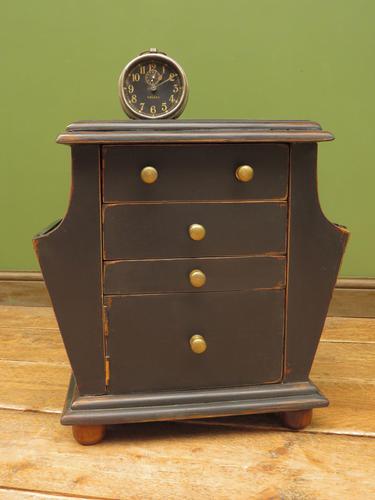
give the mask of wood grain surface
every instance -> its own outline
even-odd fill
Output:
[[[67,495],[52,494],[46,493],[42,493],[34,491],[29,491],[19,488],[20,489],[8,488],[0,488],[0,499],[3,500],[17,499],[22,500],[66,500]],[[88,500],[91,498],[101,498],[99,497],[88,497],[74,496],[75,499],[80,500]]]
[[[46,289],[44,281],[30,280],[0,280],[0,304],[32,306],[52,306]]]
[[[69,429],[61,427],[55,415],[1,410],[0,415],[3,424],[0,460],[0,483],[7,487],[20,487],[43,491],[63,492],[86,497],[99,495],[103,498],[145,498],[160,499],[171,498],[172,493],[174,499],[199,498],[225,499],[232,498],[282,498],[348,498],[354,490],[357,498],[371,498],[371,488],[373,494],[373,442],[371,438],[285,432],[265,432],[261,430],[197,426],[188,423],[146,424],[122,426],[110,429],[108,438],[97,448],[81,447],[72,440]],[[352,460],[353,456],[360,456],[361,460]]]
[[[359,288],[344,289],[342,288],[336,288],[332,300],[330,307],[330,312],[337,316],[365,317],[374,318],[375,316],[375,292],[374,288],[365,289]]]
[[[366,318],[345,318],[327,317],[325,324],[324,336],[322,337],[322,341],[337,342],[373,343],[375,342],[375,323],[374,319]]]
[[[330,407],[315,410],[312,425],[303,431],[291,432],[282,428],[276,415],[264,415],[109,427],[107,438],[99,445],[89,448],[80,446],[73,440],[70,428],[61,426],[59,420],[70,372],[67,360],[52,310],[44,307],[0,307],[0,362],[3,378],[0,390],[0,419],[2,426],[0,441],[0,499],[56,499],[66,498],[93,499],[229,499],[269,499],[304,500],[348,498],[369,499],[375,496],[375,319],[328,318],[311,376],[330,400]]]

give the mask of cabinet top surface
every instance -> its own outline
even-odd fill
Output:
[[[84,121],[76,122],[68,126],[65,132],[58,136],[57,142],[61,144],[90,144],[155,143],[224,142],[314,142],[329,141],[334,139],[333,134],[322,130],[318,123],[309,121],[263,120],[152,120],[148,121],[132,120],[124,121]]]

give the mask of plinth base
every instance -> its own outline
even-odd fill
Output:
[[[81,444],[94,444],[104,438],[104,425],[152,421],[156,421],[212,417],[264,413],[281,413],[282,422],[286,426],[293,429],[301,429],[311,422],[311,409],[317,407],[323,407],[328,405],[328,401],[310,381],[284,384],[274,384],[233,388],[189,390],[172,392],[117,395],[79,396],[74,377],[72,376],[61,421],[62,425],[72,425],[75,437]]]

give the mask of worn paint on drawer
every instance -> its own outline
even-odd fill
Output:
[[[135,295],[107,297],[108,340],[111,371],[110,392],[114,393],[246,385],[278,382],[282,377],[284,321],[284,290],[266,291],[202,293],[198,294],[184,293],[177,294]],[[188,340],[195,334],[203,335],[207,343],[207,350],[202,354],[193,354]]]
[[[285,256],[256,256],[254,257],[203,258],[187,259],[156,259],[107,261],[104,265],[104,293],[113,295],[124,294],[170,292],[186,292],[217,291],[281,288],[285,286]],[[194,269],[200,269],[206,276],[206,284],[200,288],[194,288],[189,281],[189,273]]]
[[[197,203],[187,204],[183,203],[167,204],[128,204],[106,205],[104,209],[104,260],[159,258],[225,256],[271,254],[282,254],[286,252],[287,205],[283,202],[257,202],[255,203]],[[188,228],[193,223],[203,224],[206,229],[206,237],[201,241],[194,241],[189,237]]]
[[[285,144],[222,144],[188,145],[164,145],[120,146],[103,146],[103,202],[140,201],[203,200],[236,200],[287,199],[289,146]],[[236,179],[235,172],[237,167],[246,164],[254,168],[254,178],[249,182],[241,182]],[[140,177],[141,169],[146,166],[154,166],[158,172],[158,180],[153,184],[145,184]]]

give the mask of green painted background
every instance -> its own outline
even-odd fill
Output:
[[[0,269],[32,270],[38,268],[31,246],[32,235],[65,212],[68,200],[70,168],[69,147],[54,144],[55,137],[68,123],[80,119],[124,119],[117,96],[117,78],[124,64],[142,50],[155,46],[175,57],[185,69],[190,80],[191,94],[183,118],[313,119],[336,134],[336,142],[320,145],[319,181],[321,202],[326,215],[333,221],[347,225],[352,234],[342,269],[342,276],[375,276],[374,170],[375,26],[375,2],[360,0],[215,0],[101,0],[9,0],[0,2],[0,48],[1,151],[0,164],[1,186],[1,226]]]

